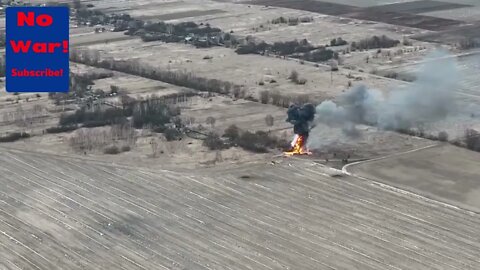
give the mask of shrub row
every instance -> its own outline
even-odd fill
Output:
[[[232,146],[238,146],[248,151],[256,153],[267,153],[271,149],[277,148],[284,149],[288,149],[288,142],[279,139],[266,132],[262,131],[253,132],[240,130],[236,125],[230,125],[224,132],[222,137],[215,133],[210,133],[204,141],[204,145],[211,150],[218,150],[227,149]]]
[[[112,146],[106,146],[108,147],[104,148],[104,154],[108,154],[113,155],[118,154],[123,152],[127,152],[131,150],[130,146],[126,145],[119,147],[115,145],[110,145]]]
[[[126,120],[125,110],[116,108],[109,108],[105,110],[87,111],[83,108],[76,111],[72,114],[62,114],[59,121],[59,126],[70,126],[79,124],[83,124],[85,127],[94,127],[115,124],[124,123],[127,119]]]
[[[392,39],[384,35],[380,36],[375,36],[368,38],[362,40],[358,42],[352,42],[350,47],[352,51],[359,50],[377,49],[380,48],[389,48],[394,47],[400,44],[400,42],[401,41]]]
[[[1,136],[0,138],[0,142],[13,142],[22,139],[31,137],[29,136],[31,135],[25,132],[13,132],[15,133],[10,133],[4,136]]]
[[[166,70],[160,70],[157,68],[145,65],[140,67],[138,64],[130,60],[125,61],[112,59],[99,61],[94,61],[83,57],[84,54],[89,52],[85,52],[81,55],[72,54],[70,61],[77,62],[102,68],[106,68],[117,71],[139,76],[168,83],[193,89],[204,92],[212,92],[222,94],[229,94],[233,91],[241,91],[236,89],[242,88],[229,82],[214,79],[209,79],[196,76],[192,73]],[[76,53],[81,54],[78,51]]]
[[[51,127],[46,129],[46,133],[53,134],[58,133],[69,132],[77,129],[79,127],[76,125],[69,125],[67,126],[61,126]]]

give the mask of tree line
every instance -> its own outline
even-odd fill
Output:
[[[351,47],[351,51],[362,50],[376,49],[387,48],[395,47],[400,44],[400,41],[388,37],[384,35],[380,36],[371,36],[373,37],[363,39],[357,42],[352,42],[350,46]]]
[[[278,137],[274,136],[268,132],[261,131],[251,132],[242,130],[235,125],[230,125],[224,132],[222,136],[218,135],[217,133],[211,132],[204,141],[204,146],[208,147],[211,150],[221,150],[233,147],[240,147],[248,151],[256,153],[265,153],[269,152],[269,149],[280,149],[284,150],[288,148],[289,144],[286,140],[279,139]]]
[[[245,86],[236,84],[230,82],[217,79],[211,79],[197,76],[190,72],[181,71],[163,70],[158,67],[154,67],[150,65],[133,60],[125,60],[103,59],[95,57],[89,57],[97,54],[87,51],[71,50],[70,61],[121,72],[142,77],[192,89],[201,92],[207,92],[231,96],[234,98],[245,99],[257,102],[261,101],[257,98],[247,94],[247,90]],[[286,108],[293,102],[297,102],[306,99],[305,95],[284,95],[277,91],[269,92],[267,101],[262,103],[273,105]],[[86,58],[85,55],[90,55]]]
[[[338,59],[338,53],[323,46],[315,46],[311,44],[308,40],[304,39],[299,41],[297,40],[282,42],[276,42],[272,44],[267,43],[263,41],[258,43],[254,41],[250,41],[245,45],[241,45],[234,51],[238,54],[261,54],[259,55],[272,54],[282,56],[290,56],[296,58],[314,62],[320,62],[327,61],[331,59]]]

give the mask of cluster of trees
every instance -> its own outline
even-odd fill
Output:
[[[280,139],[264,131],[251,132],[242,130],[235,125],[231,125],[226,129],[221,137],[215,133],[210,133],[204,141],[204,145],[211,150],[218,150],[227,149],[234,146],[240,147],[248,151],[258,153],[267,153],[271,149],[288,149],[288,142]]]
[[[88,24],[92,25],[101,24],[105,24],[109,22],[110,20],[110,16],[105,15],[104,13],[99,10],[96,10],[90,9],[86,7],[79,7],[81,8],[75,10],[75,14],[77,21],[81,24]]]
[[[459,48],[463,50],[466,50],[480,47],[480,39],[476,38],[465,38],[459,41]]]
[[[384,48],[388,48],[395,47],[400,44],[399,40],[392,39],[384,35],[380,36],[375,36],[368,38],[362,40],[357,42],[352,42],[350,46],[352,51],[361,50],[375,49]]]
[[[80,108],[82,109],[77,110],[72,114],[62,114],[59,120],[59,126],[67,127],[76,126],[80,124],[84,127],[95,127],[109,125],[118,124],[127,122],[126,110],[121,109],[117,108],[109,108],[104,110],[100,109],[95,109],[91,111],[88,111],[84,108]]]
[[[302,78],[300,78],[298,72],[294,70],[295,71],[292,71],[288,79],[289,79],[293,82],[297,84],[304,85],[302,84],[306,84],[306,79]]]
[[[4,124],[13,124],[21,128],[22,131],[29,130],[32,126],[34,122],[43,123],[48,114],[46,107],[39,104],[37,104],[30,108],[25,109],[20,105],[16,106],[15,111],[4,112],[2,119]],[[29,98],[24,98],[27,99]]]
[[[338,59],[339,57],[338,53],[331,50],[322,47],[314,51],[308,52],[304,54],[299,58],[312,62],[322,62],[327,61],[333,59]]]
[[[441,141],[446,142],[449,140],[449,136],[447,132],[443,131],[438,133],[439,134],[434,134],[427,132],[421,128],[417,129],[400,129],[392,130],[400,133],[423,138],[435,141]]]
[[[290,55],[296,53],[303,53],[311,51],[315,49],[316,49],[316,47],[309,43],[308,40],[304,39],[300,41],[296,40],[283,42],[276,42],[269,48],[268,49],[272,52],[279,55]]]
[[[147,42],[158,41],[162,41],[166,43],[177,43],[183,41],[184,39],[185,38],[173,35],[163,34],[158,34],[144,33],[140,35],[142,41]]]
[[[258,131],[254,133],[249,131],[245,131],[240,133],[239,137],[232,142],[245,150],[257,153],[267,153],[271,149],[279,149],[286,150],[289,142],[281,140],[280,139],[266,132],[262,131]]]
[[[335,52],[323,46],[317,47],[312,45],[305,39],[298,41],[298,40],[282,42],[275,42],[274,44],[270,44],[263,42],[256,43],[252,41],[245,45],[239,47],[234,51],[238,54],[259,54],[263,55],[267,53],[272,53],[276,55],[285,56],[291,56],[296,58],[303,59],[308,61],[319,62],[327,61],[331,59],[338,59],[338,53]]]
[[[14,132],[12,133],[8,133],[7,135],[1,136],[0,137],[0,142],[13,142],[22,139],[31,137],[29,136],[31,135],[25,132]]]
[[[127,152],[131,150],[131,147],[128,145],[119,146],[117,145],[112,145],[105,147],[103,151],[104,154],[108,154],[113,155],[118,154],[123,152]]]
[[[131,25],[126,33],[128,35],[139,35],[143,41],[147,42],[152,41],[175,42],[190,42],[198,47],[209,47],[215,45],[224,45],[224,41],[231,39],[231,35],[223,33],[221,29],[212,27],[208,24],[205,25],[201,24],[200,25],[193,22],[182,22],[177,24],[173,24],[162,22],[155,23],[139,23],[133,26]],[[189,37],[188,41],[185,37]]]
[[[468,149],[475,151],[480,152],[480,132],[477,131],[472,129],[467,129],[465,132],[465,144]]]
[[[269,21],[271,22],[269,23],[276,24],[282,24],[297,25],[300,23],[306,23],[311,22],[314,20],[313,17],[306,17],[308,16],[300,17],[292,17],[286,18],[282,16]]]
[[[480,134],[477,130],[471,129],[466,129],[463,137],[459,139],[457,139],[450,141],[453,144],[457,146],[466,148],[473,151],[480,152]],[[448,134],[444,133],[447,135],[446,139],[441,141],[448,141]],[[440,133],[439,136],[440,138]]]
[[[83,152],[102,149],[105,154],[117,154],[121,152],[129,151],[136,143],[135,131],[129,123],[118,125],[114,125],[105,129],[79,129],[73,133],[69,140],[69,144],[74,150]]]
[[[173,106],[167,104],[163,98],[158,98],[153,96],[142,100],[136,100],[132,98],[128,99],[122,99],[122,108],[109,108],[105,109],[99,108],[88,110],[84,107],[78,110],[73,113],[63,114],[60,117],[58,126],[47,129],[46,133],[56,133],[72,131],[76,129],[80,126],[85,127],[96,127],[110,125],[124,124],[129,122],[128,118],[131,117],[133,127],[138,128],[148,128],[165,131],[165,125],[169,123],[177,124],[177,126],[181,125],[181,121],[179,117],[181,108]]]
[[[75,123],[74,125],[62,126],[51,127],[46,129],[45,132],[48,133],[52,134],[68,132],[76,130],[78,127]]]
[[[179,116],[181,112],[179,107],[169,106],[159,99],[150,98],[136,103],[133,108],[133,114],[132,123],[135,128],[141,128],[148,127],[156,129],[158,131],[165,131],[164,127],[166,124],[173,123],[177,122],[178,126],[180,120]]]
[[[309,103],[310,101],[310,96],[306,94],[290,95],[281,94],[278,90],[271,91],[267,90],[264,90],[260,92],[260,97],[259,101],[263,104],[269,104],[280,107],[287,108],[288,108],[290,104],[294,103],[299,104]],[[300,79],[302,78],[298,79],[300,84],[304,83]]]
[[[436,141],[449,142],[457,146],[466,148],[473,151],[480,152],[480,132],[473,129],[466,129],[463,138],[455,139],[450,141],[448,133],[444,131],[439,132],[437,135],[428,133],[420,129],[418,130],[408,129],[395,130],[401,133],[424,138]]]
[[[95,25],[99,24],[102,25],[109,24],[114,26],[114,31],[123,31],[127,30],[130,26],[135,24],[136,20],[127,14],[106,14],[100,10],[96,9],[90,9],[94,6],[91,4],[84,5],[80,0],[74,0],[69,6],[75,11],[75,17],[79,24],[86,25]]]
[[[69,89],[69,93],[49,93],[48,96],[50,99],[54,100],[55,104],[59,105],[63,101],[75,98],[83,98],[87,96],[91,96],[95,93],[92,93],[92,85],[94,85],[94,80],[108,78],[113,76],[113,72],[107,71],[100,72],[89,72],[84,74],[70,73]]]
[[[257,43],[251,42],[250,41],[247,45],[243,45],[237,48],[235,51],[238,54],[264,54],[267,49],[270,45],[264,42]]]
[[[348,42],[344,40],[340,37],[338,38],[332,39],[330,42],[330,46],[340,46],[347,45],[348,43]]]
[[[302,53],[310,51],[317,48],[312,45],[305,39],[300,41],[296,40],[283,42],[276,42],[273,44],[269,44],[263,41],[258,43],[251,41],[246,45],[241,46],[234,51],[238,54],[263,54],[267,52],[267,51],[275,54],[284,56],[285,55],[290,55],[296,53]]]
[[[81,151],[88,151],[96,149],[104,149],[104,154],[116,154],[130,150],[130,146],[134,144],[135,140],[134,128],[148,128],[155,132],[163,133],[167,141],[178,140],[182,138],[183,134],[179,128],[183,126],[180,117],[180,109],[177,107],[169,106],[163,99],[153,96],[146,99],[130,101],[122,106],[124,108],[110,108],[103,110],[86,111],[85,109],[81,109],[72,114],[65,114],[60,117],[59,126],[45,130],[49,133],[55,133],[72,131],[80,127],[96,127],[109,125],[111,129],[101,130],[79,129],[75,132],[70,141],[72,148]],[[111,142],[122,141],[124,143],[123,147]]]

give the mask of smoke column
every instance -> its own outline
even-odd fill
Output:
[[[314,119],[315,113],[315,109],[314,105],[307,103],[302,106],[294,105],[290,106],[287,112],[288,117],[286,121],[294,125],[294,134],[308,136],[310,129],[310,124]]]
[[[394,89],[385,96],[379,91],[362,86],[354,87],[336,101],[326,100],[316,107],[315,123],[329,126],[342,128],[345,136],[359,136],[355,124],[366,124],[375,126],[381,129],[396,130],[415,128],[420,128],[427,124],[433,123],[444,119],[456,110],[454,91],[459,87],[459,76],[454,56],[449,58],[446,52],[437,51],[428,56],[417,75],[417,80],[405,87]],[[316,136],[313,129],[311,137]]]

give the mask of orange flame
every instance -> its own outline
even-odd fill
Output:
[[[299,155],[311,155],[312,153],[307,150],[305,145],[306,143],[306,136],[302,135],[295,135],[294,139],[292,143],[292,149],[289,151],[283,153],[288,156]]]

